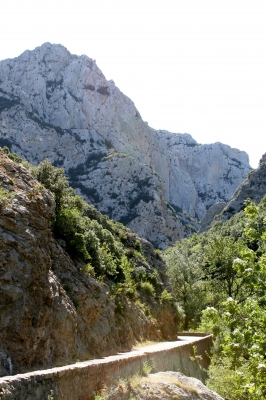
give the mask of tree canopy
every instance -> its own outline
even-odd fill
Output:
[[[265,360],[266,348],[265,334],[266,330],[266,231],[266,196],[258,205],[248,199],[245,204],[245,210],[226,222],[217,222],[209,231],[177,243],[174,247],[167,250],[165,255],[171,280],[177,297],[183,305],[188,321],[188,327],[213,333],[216,345],[210,369],[209,387],[215,390],[225,398],[233,400],[258,400],[266,397],[266,364]],[[183,277],[191,283],[186,285],[186,298],[195,299],[191,303],[192,310],[188,309],[183,294]],[[197,317],[202,310],[202,319]],[[200,295],[197,293],[200,286]],[[194,319],[190,316],[194,314]]]

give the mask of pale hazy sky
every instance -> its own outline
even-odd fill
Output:
[[[211,143],[219,141],[249,153],[251,166],[255,168],[262,154],[266,152],[266,0],[85,0],[9,0],[2,3],[0,31],[1,42],[0,51],[0,60],[17,56],[27,49],[31,50],[45,42],[59,43],[67,47],[70,52],[78,55],[85,54],[96,60],[99,67],[108,79],[113,79],[122,92],[132,99],[144,119],[151,127],[182,133],[188,132],[200,143]]]

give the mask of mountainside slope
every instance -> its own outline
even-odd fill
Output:
[[[71,55],[63,46],[46,43],[32,51],[26,51],[18,58],[0,61],[0,146],[7,145],[13,151],[35,164],[48,157],[54,165],[65,167],[72,186],[102,212],[114,219],[124,223],[135,232],[148,239],[157,247],[164,248],[197,229],[208,208],[213,204],[220,201],[228,201],[250,170],[247,154],[220,143],[200,145],[188,134],[177,134],[151,128],[142,119],[133,102],[116,87],[113,81],[108,82],[93,60],[86,56]]]
[[[266,152],[262,157],[259,164],[258,168],[253,171],[252,170],[244,181],[238,188],[234,194],[232,198],[224,208],[222,212],[222,219],[228,219],[240,211],[244,209],[244,203],[248,198],[255,202],[259,202],[265,196],[266,192]]]
[[[0,148],[0,315],[0,375],[4,375],[69,363],[88,358],[107,355],[129,349],[137,340],[172,340],[176,338],[177,316],[172,299],[163,302],[161,295],[169,287],[165,271],[165,265],[157,256],[151,244],[119,226],[113,223],[114,235],[122,236],[124,247],[120,243],[120,251],[130,255],[127,257],[134,275],[140,270],[143,276],[149,275],[154,283],[154,292],[152,297],[143,291],[139,281],[135,291],[135,299],[131,300],[127,293],[127,282],[117,282],[103,275],[100,283],[86,273],[86,265],[77,257],[72,259],[53,237],[50,227],[55,208],[55,202],[51,193],[40,185],[21,164],[13,163]],[[112,235],[96,221],[92,221],[107,237]],[[134,252],[138,244],[139,252]],[[102,257],[106,254],[102,249]],[[95,240],[100,240],[94,235]]]

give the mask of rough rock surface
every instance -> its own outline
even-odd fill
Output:
[[[0,148],[0,300],[0,375],[4,375],[75,362],[77,360],[112,354],[118,351],[129,350],[134,343],[141,338],[153,340],[174,339],[176,323],[174,313],[156,303],[157,317],[151,319],[134,303],[124,299],[123,313],[117,311],[115,303],[110,297],[108,287],[98,282],[81,272],[52,236],[50,228],[50,220],[54,212],[55,205],[52,195],[35,180],[22,165],[12,162]],[[154,251],[150,243],[142,241],[146,252],[150,252],[151,259]]]
[[[259,167],[253,171],[250,172],[248,176],[244,181],[238,188],[234,194],[232,198],[225,207],[222,212],[222,219],[228,219],[235,214],[240,211],[244,209],[244,203],[248,198],[255,202],[259,202],[266,194],[266,152],[260,160]]]
[[[85,55],[79,57],[71,54],[63,46],[46,43],[32,51],[26,51],[20,56],[14,59],[8,59],[0,62],[0,146],[7,145],[13,151],[35,164],[47,157],[56,165],[65,167],[72,185],[101,211],[116,220],[125,223],[128,227],[153,243],[157,247],[164,248],[197,229],[208,208],[216,202],[228,201],[250,170],[247,154],[220,143],[200,145],[188,134],[177,134],[151,128],[142,119],[133,102],[116,87],[113,81],[108,82],[94,61]]]
[[[199,233],[201,233],[209,229],[213,220],[216,215],[220,214],[227,204],[228,203],[223,202],[219,202],[214,204],[207,210],[207,211],[201,223],[201,227],[200,228]]]
[[[223,400],[223,398],[216,393],[210,390],[198,379],[186,376],[179,372],[173,372],[169,371],[167,372],[162,372],[151,374],[137,382],[129,384],[128,387],[122,384],[108,394],[106,394],[106,400],[117,400],[115,399],[125,400],[134,398],[140,400],[144,399],[159,400],[165,399],[172,400],[176,399],[181,400]]]

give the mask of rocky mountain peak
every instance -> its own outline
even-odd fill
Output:
[[[99,210],[114,219],[123,222],[134,231],[151,241],[157,247],[164,248],[197,229],[208,208],[216,202],[228,201],[250,170],[247,154],[220,143],[200,145],[188,134],[173,133],[162,130],[154,130],[143,120],[134,103],[117,88],[113,81],[108,81],[93,60],[85,55],[81,56],[71,55],[66,48],[60,45],[46,43],[32,51],[27,51],[18,57],[0,62],[0,145],[6,145],[14,152],[36,164],[47,157],[56,165],[65,168],[71,183],[84,198],[95,205]]]

